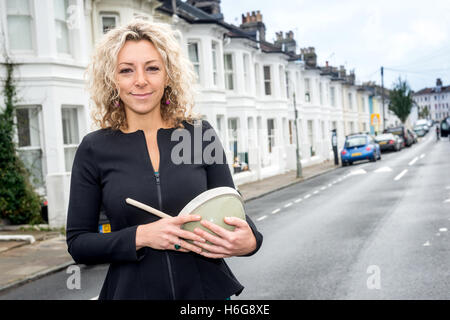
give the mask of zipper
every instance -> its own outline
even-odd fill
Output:
[[[171,264],[169,255],[167,251],[165,251],[166,258],[168,266],[170,285],[171,285],[172,295],[173,300],[176,300],[175,290],[173,277]],[[160,179],[159,172],[154,172],[155,176],[157,189],[158,201],[159,205],[159,209],[162,210],[162,197],[161,192]]]

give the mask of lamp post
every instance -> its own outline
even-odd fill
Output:
[[[296,106],[295,92],[293,92],[293,103],[295,115],[294,117],[295,117],[294,127],[296,135],[296,162],[297,172],[296,176],[297,178],[301,178],[302,176],[302,170],[300,154],[299,146],[298,129],[297,125],[298,113]]]

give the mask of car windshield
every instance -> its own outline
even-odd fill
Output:
[[[421,130],[425,127],[422,125],[417,125],[419,126],[415,126],[414,129],[415,130]]]
[[[363,146],[367,144],[367,138],[364,136],[353,136],[355,137],[351,137],[347,138],[347,140],[345,144],[345,147],[349,148],[354,147]]]
[[[394,136],[391,134],[381,134],[383,135],[379,135],[375,137],[375,140],[380,141],[385,140],[394,139]]]

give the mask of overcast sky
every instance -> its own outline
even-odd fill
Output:
[[[266,27],[266,40],[274,42],[275,32],[293,30],[298,47],[315,46],[319,65],[324,65],[326,61],[335,66],[344,65],[347,70],[355,70],[357,81],[374,81],[381,84],[380,67],[385,66],[384,85],[390,88],[399,76],[407,80],[413,90],[434,86],[436,78],[440,77],[445,85],[450,85],[450,0],[313,0],[280,0],[276,1],[262,0],[221,0],[221,6],[225,21],[240,26],[242,13],[260,10]]]

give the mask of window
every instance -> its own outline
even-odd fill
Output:
[[[289,73],[287,70],[285,73],[285,78],[286,92],[286,96],[289,100],[290,96],[290,92],[289,83],[290,82]]]
[[[223,145],[224,139],[224,129],[223,127],[224,115],[218,115],[216,116],[217,128],[217,132],[220,139]]]
[[[308,137],[308,141],[310,145],[310,156],[314,156],[315,154],[314,148],[313,145],[313,122],[312,120],[308,120],[307,123]]]
[[[32,18],[31,13],[30,4],[29,0],[6,0],[8,38],[9,48],[12,50],[33,50],[32,31]]]
[[[243,70],[244,82],[245,92],[248,93],[249,93],[250,89],[250,83],[249,70],[250,64],[249,60],[249,56],[248,54],[244,54],[243,57]]]
[[[275,134],[274,119],[268,119],[267,121],[268,137],[268,141],[269,153],[272,153],[273,148],[275,145]]]
[[[198,81],[200,82],[200,70],[199,51],[198,42],[188,42],[188,52],[189,58],[192,63],[194,67],[195,72],[197,76]]]
[[[310,79],[306,78],[304,79],[305,91],[305,100],[306,102],[310,102],[311,101],[310,86]]]
[[[333,87],[330,87],[330,102],[331,106],[335,107],[336,106],[335,93],[335,87],[331,86]]]
[[[118,24],[118,18],[119,18],[117,14],[109,13],[102,13],[100,14],[101,18],[101,23],[102,33],[106,33],[110,30],[115,29]]]
[[[322,84],[320,81],[319,86],[319,93],[320,105],[323,105],[323,91]]]
[[[348,105],[350,110],[353,110],[353,104],[352,93],[348,93]]]
[[[293,144],[293,137],[294,125],[294,121],[296,120],[289,120],[289,144]]]
[[[265,66],[263,67],[264,73],[264,79],[265,95],[271,95],[271,70],[270,66]]]
[[[284,71],[282,66],[279,66],[279,75],[280,93],[280,97],[284,98],[285,88],[285,84]]]
[[[70,54],[70,49],[69,30],[67,24],[67,18],[68,0],[54,0],[55,29],[56,33],[57,49],[58,53]]]
[[[233,58],[232,54],[225,54],[224,57],[225,80],[225,88],[228,90],[234,90],[234,77],[233,62]]]
[[[218,45],[216,42],[212,42],[212,48],[211,46],[212,52],[212,59],[213,77],[213,85],[216,86],[218,85],[218,64],[217,66],[218,58]]]
[[[72,166],[75,155],[79,142],[78,116],[77,107],[63,107],[61,112],[62,114],[62,120],[63,138],[65,161],[65,168],[66,172],[70,172],[72,170]]]
[[[231,152],[233,156],[233,161],[234,163],[234,159],[238,156],[238,139],[237,135],[238,125],[238,118],[229,118],[228,121],[228,133],[229,149]]]
[[[17,127],[18,153],[25,166],[30,172],[32,185],[36,188],[45,188],[44,174],[43,170],[42,159],[40,120],[40,108],[36,106],[30,107],[18,107],[15,111],[15,115]]]
[[[260,73],[259,64],[255,63],[254,67],[255,69],[255,78],[256,90],[256,94],[258,97],[261,93],[260,85],[261,85],[260,81],[261,81],[260,77]]]

